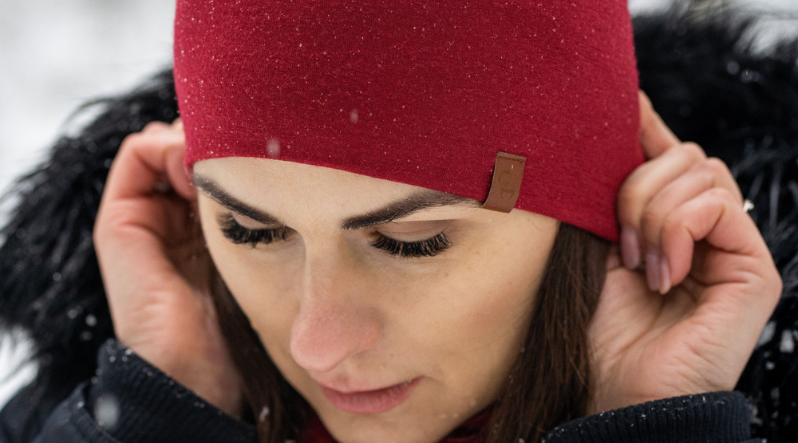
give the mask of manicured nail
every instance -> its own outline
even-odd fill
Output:
[[[646,273],[649,290],[657,292],[660,290],[660,274],[661,270],[660,261],[660,256],[659,252],[653,249],[649,249],[646,256]]]
[[[627,226],[623,226],[621,234],[621,253],[624,266],[632,270],[637,268],[640,264],[640,251],[638,237],[637,233],[635,229]]]
[[[669,262],[668,258],[664,255],[660,257],[661,263],[661,272],[660,279],[661,277],[660,288],[660,293],[664,295],[670,291],[672,283],[671,283]]]

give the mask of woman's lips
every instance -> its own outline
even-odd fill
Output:
[[[344,411],[363,414],[376,414],[386,412],[404,403],[410,396],[415,388],[421,380],[421,376],[412,380],[377,390],[350,392],[346,393],[321,385],[322,391],[328,400],[337,408]]]

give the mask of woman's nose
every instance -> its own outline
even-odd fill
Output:
[[[334,369],[348,358],[372,348],[377,344],[381,331],[379,319],[373,304],[367,303],[363,298],[372,296],[364,279],[357,275],[355,264],[341,260],[336,262],[319,260],[306,264],[300,310],[293,323],[290,346],[291,353],[296,362],[305,369],[317,372],[327,372]]]

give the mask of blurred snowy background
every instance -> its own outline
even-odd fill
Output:
[[[13,179],[43,159],[45,150],[63,130],[66,119],[78,106],[91,99],[123,92],[170,63],[172,43],[173,0],[0,0],[0,192],[5,191]],[[726,0],[726,2],[742,4],[746,8],[769,13],[760,28],[766,41],[791,32],[798,33],[798,0]],[[35,368],[29,366],[20,371],[13,371],[29,350],[24,346],[12,349],[8,340],[0,337],[0,408],[17,388],[31,377]],[[635,13],[668,6],[670,0],[630,0],[630,10]],[[4,222],[4,207],[0,207],[0,225]],[[704,0],[708,3],[722,0]]]

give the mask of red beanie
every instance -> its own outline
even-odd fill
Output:
[[[556,218],[616,242],[615,196],[622,181],[643,159],[639,146],[638,80],[627,0],[459,0],[455,1],[281,0],[178,0],[175,27],[175,82],[187,139],[187,167],[203,159],[234,156],[270,158],[333,168],[486,201],[492,182],[506,191],[496,161],[498,153],[514,154],[507,165],[523,172],[514,207]]]

